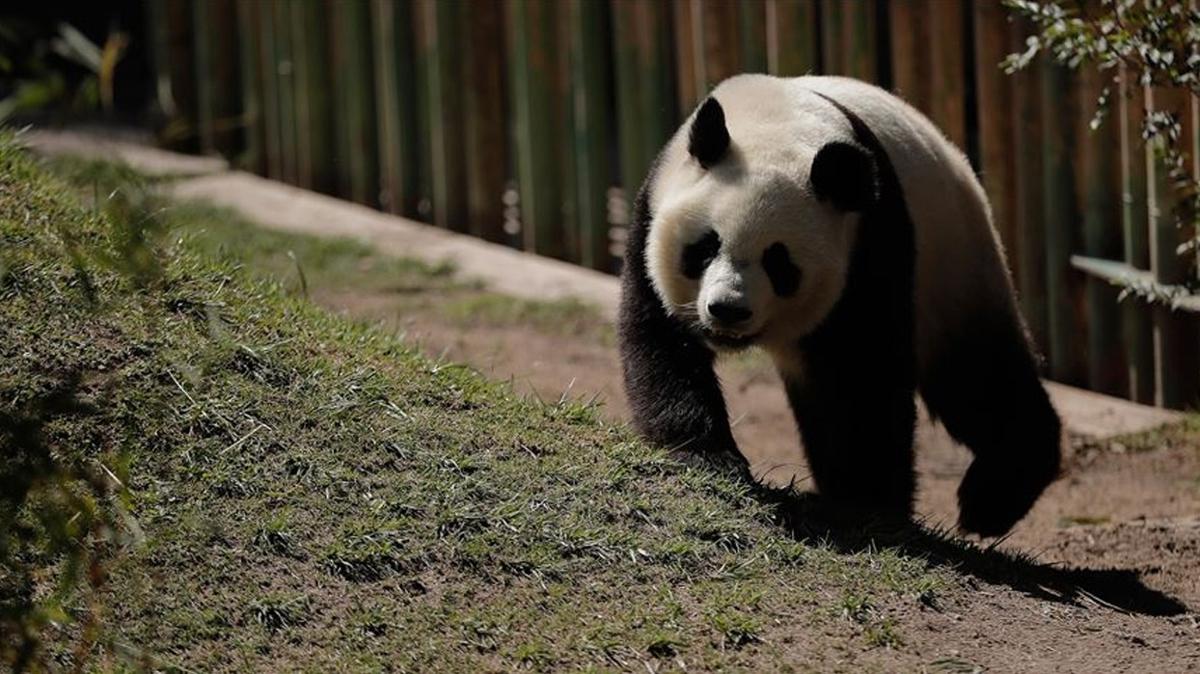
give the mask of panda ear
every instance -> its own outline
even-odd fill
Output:
[[[726,127],[723,109],[717,100],[710,96],[702,104],[696,113],[689,132],[688,152],[706,169],[718,163],[727,151],[730,143],[730,137]]]
[[[820,200],[829,201],[840,210],[851,212],[864,212],[879,199],[879,183],[875,161],[865,149],[857,145],[844,142],[830,142],[820,149],[813,161],[810,173],[810,179],[815,193]]]

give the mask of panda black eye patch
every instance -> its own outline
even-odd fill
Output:
[[[776,242],[767,248],[763,253],[762,264],[775,293],[780,296],[789,296],[795,293],[799,286],[801,271],[793,264],[786,246],[780,242]]]
[[[721,241],[719,236],[714,230],[710,230],[698,241],[684,246],[682,258],[683,274],[690,279],[698,279],[702,276],[704,271],[716,256],[720,248]]]

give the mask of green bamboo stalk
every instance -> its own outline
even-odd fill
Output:
[[[377,204],[379,191],[371,37],[367,1],[363,0],[345,0],[329,5],[329,17],[333,25],[332,60],[337,97],[336,115],[339,192],[357,202],[369,205]]]
[[[740,36],[740,72],[768,73],[767,54],[766,7],[766,0],[747,0],[738,4],[738,25]]]
[[[255,4],[258,14],[258,25],[261,37],[259,44],[259,61],[262,85],[263,119],[266,156],[266,176],[275,179],[284,179],[282,148],[284,137],[282,133],[281,114],[279,103],[279,88],[275,20],[272,3],[259,1]]]
[[[966,68],[964,64],[962,35],[964,2],[935,2],[928,5],[926,19],[930,24],[928,48],[932,57],[928,60],[933,94],[930,110],[931,116],[948,138],[965,151],[967,147],[967,138],[965,114],[965,84]]]
[[[675,106],[674,85],[669,68],[670,48],[660,37],[668,27],[665,5],[639,0],[616,2],[613,6],[614,29],[613,34],[617,89],[618,131],[620,153],[621,183],[630,200],[643,180],[653,159],[679,121]]]
[[[677,102],[680,110],[690,110],[698,103],[702,94],[705,90],[704,81],[702,47],[702,19],[698,0],[671,0],[671,17],[674,36],[677,91]],[[612,53],[611,68],[616,71],[615,51]]]
[[[1015,118],[1013,148],[1026,148],[1016,152],[1016,206],[1018,253],[1021,263],[1018,269],[1017,284],[1022,312],[1034,341],[1041,353],[1045,354],[1049,348],[1048,327],[1046,247],[1046,224],[1043,211],[1043,154],[1035,148],[1041,148],[1045,134],[1041,114],[1040,69],[1034,68],[1015,74],[1012,88],[1014,96],[1012,113]],[[1026,33],[1030,26],[1023,24],[1012,34],[1013,42],[1009,47],[1015,51],[1020,45],[1019,35]]]
[[[169,91],[173,109],[167,113],[171,115],[165,130],[164,140],[174,149],[187,152],[194,152],[200,149],[196,119],[198,114],[197,99],[198,90],[193,42],[194,21],[191,0],[165,0],[167,63],[170,84]]]
[[[266,171],[264,148],[265,134],[261,100],[262,76],[259,59],[260,43],[259,15],[253,0],[238,0],[236,7],[240,70],[240,79],[242,94],[241,116],[244,124],[243,151],[237,163],[244,169],[260,174]]]
[[[781,76],[797,76],[817,72],[819,64],[817,50],[815,4],[809,0],[775,0],[766,4],[767,55],[769,72]]]
[[[585,0],[570,0],[572,38],[572,79],[575,87],[574,96],[573,140],[576,160],[576,187],[581,246],[580,263],[595,269],[611,271],[613,260],[609,248],[609,229],[607,219],[607,190],[611,182],[607,146],[610,135],[607,112],[611,100],[606,45],[608,38],[604,17],[605,5]]]
[[[554,27],[551,4],[542,0],[513,0],[508,6],[512,31],[511,50],[511,82],[517,158],[517,178],[520,197],[522,235],[524,249],[548,256],[563,257],[566,251],[559,224],[562,188],[553,153],[553,138],[546,131],[553,128],[551,105],[552,77],[551,56],[554,52]]]
[[[1083,175],[1084,193],[1083,213],[1084,231],[1083,243],[1086,256],[1118,260],[1122,253],[1122,236],[1118,198],[1120,191],[1120,174],[1118,160],[1119,137],[1113,124],[1106,124],[1094,132],[1081,134],[1080,150],[1076,155],[1076,163]],[[1089,275],[1085,286],[1087,333],[1087,383],[1092,390],[1120,396],[1127,388],[1126,371],[1122,347],[1117,290],[1104,280]],[[1091,116],[1091,101],[1095,101],[1100,92],[1099,74],[1086,70],[1079,73],[1079,93],[1081,102],[1080,113],[1073,123],[1077,129],[1086,129]]]
[[[1041,66],[1041,113],[1045,130],[1042,141],[1043,171],[1043,220],[1046,231],[1046,289],[1049,312],[1049,346],[1050,374],[1057,381],[1079,385],[1086,381],[1086,370],[1079,345],[1083,332],[1076,315],[1075,298],[1075,275],[1069,261],[1076,240],[1074,230],[1077,217],[1073,158],[1075,121],[1065,114],[1069,103],[1070,80],[1068,70],[1056,64],[1045,62]]]
[[[1120,136],[1123,248],[1125,262],[1138,269],[1150,269],[1148,219],[1146,165],[1140,131],[1144,100],[1144,91],[1122,66],[1120,74],[1122,95],[1118,96],[1118,120]],[[1124,344],[1127,364],[1128,397],[1137,402],[1153,404],[1155,396],[1155,383],[1152,328],[1149,312],[1140,301],[1130,300],[1123,303],[1122,315]]]
[[[392,0],[372,0],[372,20],[374,32],[374,49],[378,124],[380,136],[381,204],[388,211],[409,216],[417,216],[419,151],[417,142],[416,97],[413,12],[411,3],[397,3]]]
[[[203,153],[210,154],[216,153],[213,125],[215,114],[213,101],[216,87],[213,60],[213,19],[212,14],[213,4],[202,0],[195,0],[191,3],[192,13],[194,65],[197,96],[197,110],[196,125],[200,148]]]
[[[1015,206],[1015,165],[1014,126],[1012,116],[1004,113],[1013,96],[1012,78],[1003,72],[999,64],[1009,52],[1009,24],[1006,11],[999,3],[974,3],[972,19],[975,24],[976,41],[973,45],[978,115],[976,121],[979,130],[981,178],[989,198],[994,224],[1005,248],[1008,265],[1016,277],[1020,263]]]
[[[333,101],[330,95],[331,86],[328,23],[325,18],[322,0],[290,0],[292,12],[292,54],[295,86],[297,161],[298,185],[330,194],[335,188],[333,138],[334,134],[332,115]]]
[[[914,0],[896,0],[889,4],[889,24],[891,77],[893,91],[920,110],[929,112],[929,99],[924,92],[929,88],[927,78],[922,76],[921,63],[927,51],[925,43],[922,39],[920,27],[925,25],[925,17],[921,12],[925,9],[925,5]]]
[[[497,242],[506,241],[502,196],[504,192],[508,175],[508,121],[505,115],[503,60],[496,57],[503,52],[503,4],[498,0],[476,0],[462,18],[464,22],[465,50],[464,78],[467,83],[465,113],[467,213],[471,233],[478,237]]]
[[[1170,308],[1160,303],[1152,308],[1155,373],[1155,403],[1163,407],[1182,408],[1196,404],[1200,390],[1200,369],[1196,317]],[[1156,149],[1164,141],[1158,139],[1146,144],[1147,201],[1150,220],[1150,247],[1151,269],[1157,282],[1163,284],[1178,284],[1185,281],[1189,273],[1187,261],[1176,252],[1178,245],[1189,238],[1192,233],[1177,227],[1174,211],[1176,197],[1166,170],[1157,160]],[[1185,112],[1189,102],[1182,92],[1147,89],[1145,95],[1147,109]]]
[[[844,56],[847,74],[864,80],[873,82],[877,80],[876,66],[877,58],[877,45],[875,33],[875,4],[866,0],[843,0],[843,47],[846,51]]]
[[[430,126],[432,194],[434,223],[462,232],[467,230],[466,179],[463,129],[462,68],[458,57],[461,49],[460,14],[464,6],[457,2],[435,2],[431,0],[421,0],[416,5],[421,31],[426,35],[420,46],[422,53],[419,60],[426,73],[428,116]]]
[[[845,0],[821,0],[821,23],[820,27],[822,39],[822,74],[835,75],[849,75],[849,70],[846,57],[847,46],[844,42],[844,37],[842,29],[844,22],[843,16],[845,7]]]
[[[699,92],[702,97],[721,81],[742,71],[740,23],[740,8],[744,7],[743,3],[702,2],[699,7],[699,13],[701,29],[698,36],[701,42],[701,66],[703,89]]]
[[[270,0],[274,28],[275,32],[273,62],[277,85],[279,124],[281,179],[291,184],[297,184],[298,179],[296,86],[294,78],[294,67],[292,43],[292,32],[291,0]]]

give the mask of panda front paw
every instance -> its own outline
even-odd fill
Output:
[[[959,526],[964,532],[977,534],[983,537],[993,537],[1005,534],[1027,514],[1046,487],[1053,481],[1057,474],[1057,466],[1040,468],[1027,465],[1015,465],[1010,461],[993,461],[977,458],[971,464],[958,489],[958,499],[960,511]]]

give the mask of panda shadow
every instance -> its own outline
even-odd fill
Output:
[[[773,503],[785,527],[799,541],[820,541],[843,553],[871,551],[886,547],[923,558],[930,566],[947,567],[989,583],[1007,586],[1036,598],[1074,606],[1085,606],[1088,601],[1127,613],[1158,617],[1175,616],[1188,612],[1188,607],[1180,601],[1143,583],[1138,572],[1132,569],[1103,569],[1067,568],[1039,562],[1030,555],[999,550],[995,546],[981,547],[946,530],[911,521],[884,521],[876,514],[848,511],[843,504],[834,504],[816,494],[791,492],[761,488],[763,501]]]

